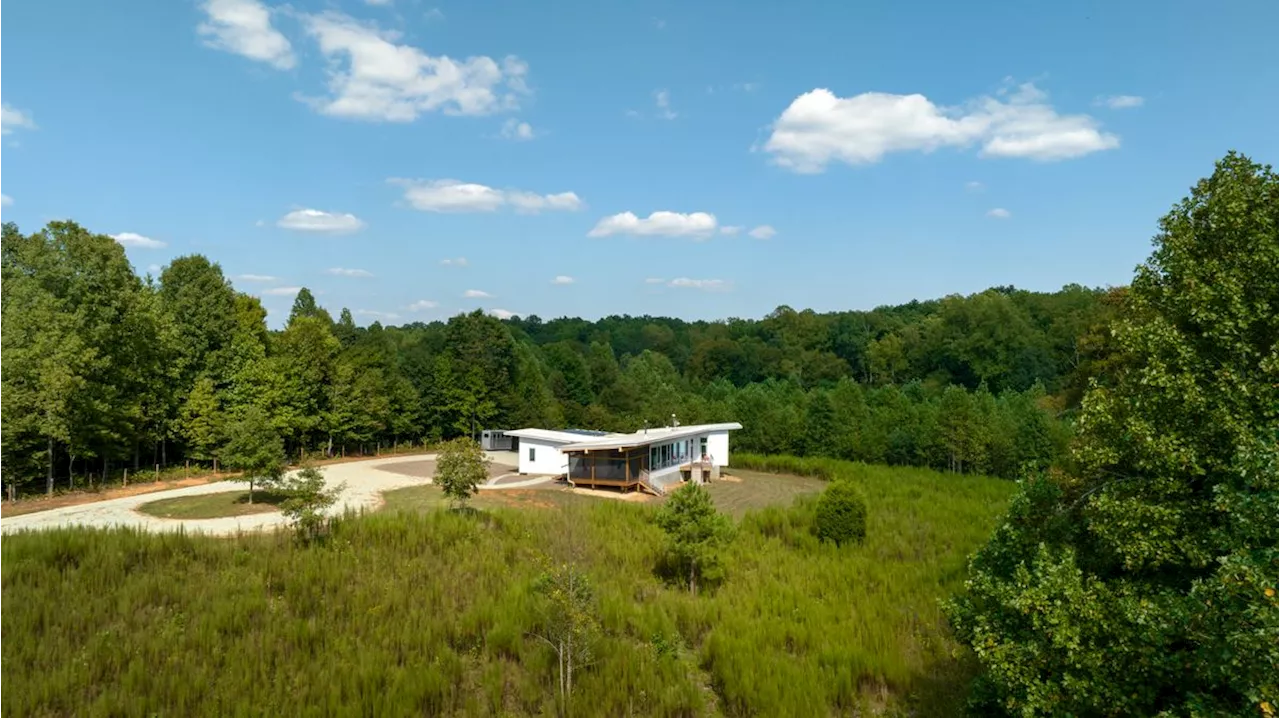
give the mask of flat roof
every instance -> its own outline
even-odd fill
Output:
[[[640,446],[680,439],[707,432],[737,430],[743,428],[739,422],[652,428],[629,434],[613,434],[595,439],[584,441],[579,440],[561,447],[561,451],[583,451],[632,447]]]
[[[506,432],[506,435],[524,439],[529,439],[561,444],[569,444],[583,441],[584,434],[535,428],[526,428]]]

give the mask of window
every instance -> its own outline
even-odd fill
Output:
[[[700,454],[699,458],[707,456],[708,444],[708,437],[700,437]]]
[[[529,447],[528,454],[530,462],[536,462],[536,456],[535,447]]]

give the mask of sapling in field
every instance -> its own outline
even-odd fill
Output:
[[[533,634],[549,645],[556,654],[558,667],[558,693],[563,712],[567,713],[573,689],[574,672],[591,664],[594,659],[592,649],[599,632],[599,621],[594,592],[586,575],[572,563],[564,563],[547,570],[534,582],[534,589],[542,598],[539,632]]]
[[[730,539],[733,533],[733,526],[728,517],[717,511],[708,492],[701,484],[690,481],[672,493],[657,515],[657,523],[666,532],[668,539],[668,556],[679,575],[687,580],[690,593],[697,593],[699,580],[714,577],[721,567],[718,549]]]
[[[314,539],[319,535],[325,524],[325,510],[335,503],[344,486],[340,485],[330,488],[326,488],[322,470],[312,466],[308,466],[280,482],[278,489],[288,497],[280,505],[281,512],[288,518],[300,537],[306,540]]]
[[[465,506],[467,500],[475,494],[479,485],[487,479],[488,458],[484,454],[479,443],[469,438],[461,437],[448,442],[442,446],[437,458],[436,474],[433,480],[440,487],[455,509]]]
[[[255,484],[270,488],[280,481],[284,474],[286,464],[282,439],[272,426],[266,413],[257,407],[251,406],[244,410],[240,417],[229,424],[226,431],[227,441],[222,451],[223,462],[230,468],[242,471],[241,481],[249,482],[249,503],[253,503],[253,495]]]

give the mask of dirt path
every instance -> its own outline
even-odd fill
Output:
[[[15,516],[0,518],[0,533],[9,534],[19,531],[74,526],[104,527],[129,526],[157,532],[181,530],[216,535],[233,535],[237,533],[270,529],[284,525],[284,517],[277,512],[211,519],[187,520],[162,519],[142,514],[135,509],[142,504],[161,499],[247,489],[243,482],[220,481],[196,485],[128,495]],[[375,509],[382,504],[382,491],[430,483],[430,477],[421,475],[422,463],[436,459],[434,454],[400,456],[334,464],[323,467],[327,485],[346,484],[330,514],[337,515],[348,509]],[[417,471],[398,472],[387,467],[401,462],[412,464]]]

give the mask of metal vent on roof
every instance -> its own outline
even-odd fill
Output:
[[[569,428],[559,429],[560,432],[593,437],[598,437],[607,436],[609,432],[604,431]]]

